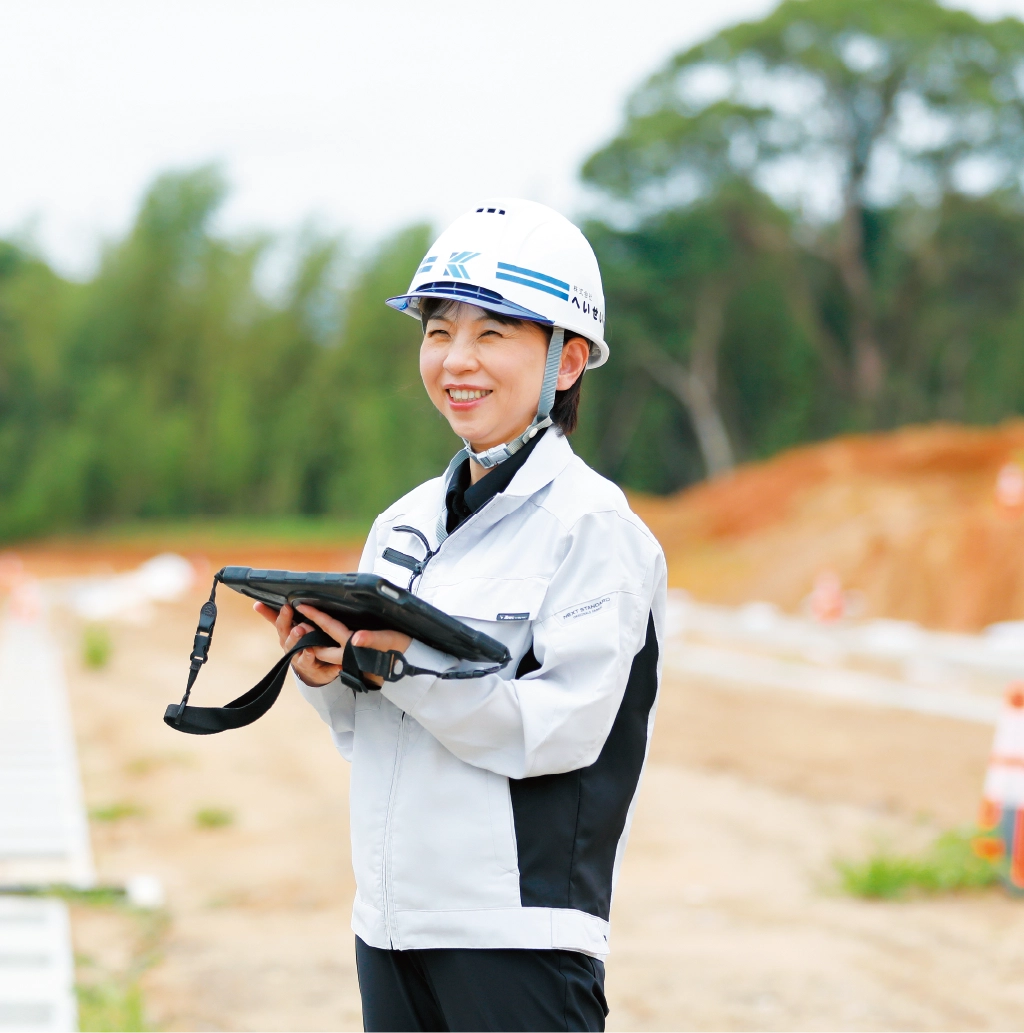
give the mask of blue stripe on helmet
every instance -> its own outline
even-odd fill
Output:
[[[496,279],[508,281],[527,286],[537,289],[558,297],[563,300],[568,301],[568,295],[564,292],[556,289],[545,284],[500,272],[496,272]]]
[[[567,292],[570,288],[570,284],[545,274],[506,263],[498,262],[496,267],[500,270],[504,270],[529,276],[546,282],[562,288]]]

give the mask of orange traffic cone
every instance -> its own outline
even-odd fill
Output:
[[[1024,682],[1016,682],[1008,687],[997,724],[993,748],[986,774],[979,823],[983,833],[974,840],[974,849],[980,855],[994,861],[1003,861],[1003,880],[1012,891],[1024,894]]]

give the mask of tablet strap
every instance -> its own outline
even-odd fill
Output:
[[[187,705],[188,691],[180,704],[168,704],[164,716],[164,722],[173,729],[189,734],[202,735],[213,734],[251,724],[266,713],[273,705],[280,694],[292,657],[303,649],[321,646],[338,646],[337,642],[319,628],[301,638],[252,689],[223,707],[196,707]],[[189,689],[195,680],[190,672]]]
[[[352,647],[359,668],[362,673],[381,677],[384,681],[395,682],[406,676],[426,674],[445,680],[463,680],[477,678],[498,672],[506,665],[504,663],[486,668],[479,668],[441,672],[418,667],[408,663],[403,653],[395,650],[383,651],[357,647]]]
[[[221,580],[219,571],[215,576],[209,599],[202,607],[192,651],[186,689],[180,704],[169,704],[165,710],[164,723],[176,730],[187,734],[206,735],[249,725],[265,714],[273,705],[280,694],[292,657],[304,649],[314,647],[337,647],[338,643],[321,629],[315,629],[301,638],[253,688],[223,707],[197,707],[188,705],[190,694],[202,666],[207,662],[217,615],[215,599],[217,585]],[[380,688],[362,678],[364,674],[376,675],[391,683],[409,675],[427,674],[444,679],[471,679],[494,673],[502,669],[504,663],[484,669],[441,672],[420,668],[408,663],[403,653],[395,650],[383,651],[352,646],[351,639],[346,643],[339,679],[356,693]]]

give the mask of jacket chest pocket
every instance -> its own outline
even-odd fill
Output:
[[[529,650],[532,640],[532,628],[547,593],[548,579],[541,577],[510,579],[487,577],[474,577],[451,585],[431,587],[423,591],[423,597],[433,605],[477,630],[501,642],[508,647],[513,660],[501,672],[502,678],[513,678],[520,659]]]
[[[547,578],[537,576],[522,578],[472,577],[454,584],[437,586],[423,592],[424,598],[443,611],[460,619],[508,627],[530,623],[535,620],[545,597],[549,582]]]

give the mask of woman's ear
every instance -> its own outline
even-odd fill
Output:
[[[589,344],[583,337],[575,336],[565,340],[561,357],[561,362],[556,387],[560,391],[565,390],[573,385],[585,369],[589,356]]]

